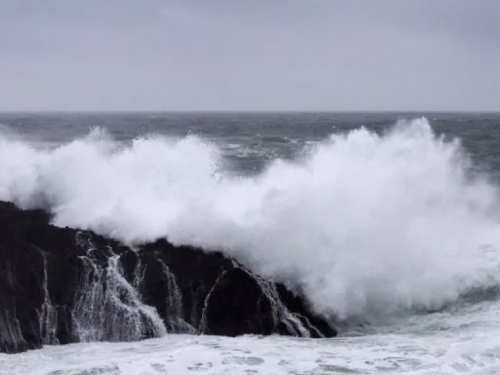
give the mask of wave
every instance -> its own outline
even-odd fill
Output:
[[[177,139],[155,136],[139,138],[128,144],[116,142],[102,130],[96,129],[87,136],[48,150],[0,131],[0,199],[13,202],[24,208],[43,208],[51,211],[55,225],[90,229],[132,245],[165,237],[175,244],[186,244],[223,251],[264,276],[286,284],[291,289],[304,294],[318,314],[341,320],[352,319],[376,321],[414,309],[438,309],[471,290],[499,284],[498,270],[499,252],[486,245],[500,242],[498,193],[496,187],[485,178],[470,173],[471,165],[458,140],[448,141],[434,134],[426,118],[398,123],[383,135],[361,128],[333,136],[308,150],[305,156],[294,162],[275,160],[260,175],[247,177],[235,176],[225,170],[221,151],[214,145],[194,136]]]

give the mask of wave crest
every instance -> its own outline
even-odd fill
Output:
[[[458,141],[447,141],[435,135],[426,119],[399,123],[385,134],[379,135],[362,128],[340,135],[334,135],[308,152],[302,160],[293,162],[273,161],[261,175],[243,178],[223,171],[221,152],[213,145],[193,136],[175,140],[162,137],[139,138],[127,146],[116,142],[98,129],[86,137],[50,150],[36,148],[28,142],[0,135],[0,199],[11,201],[25,208],[43,207],[54,213],[54,224],[89,229],[129,243],[149,241],[165,236],[174,243],[195,245],[207,249],[219,249],[239,259],[258,272],[305,294],[318,313],[340,319],[359,318],[365,320],[383,318],[415,308],[436,309],[456,299],[467,290],[497,283],[498,255],[481,249],[481,245],[499,241],[497,189],[483,178],[470,176],[468,158],[464,156]]]

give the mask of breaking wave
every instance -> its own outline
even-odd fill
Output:
[[[38,147],[11,134],[0,133],[0,199],[13,202],[24,208],[44,208],[53,213],[55,225],[89,229],[131,244],[144,242],[166,237],[175,244],[188,244],[222,251],[237,258],[262,275],[284,283],[292,289],[304,294],[317,312],[338,319],[378,320],[416,309],[438,309],[476,288],[490,288],[499,285],[498,267],[500,254],[493,245],[500,242],[497,189],[486,179],[471,173],[470,163],[457,140],[448,141],[434,134],[426,118],[399,123],[381,136],[362,128],[343,134],[336,134],[309,150],[306,156],[293,162],[275,160],[260,175],[247,177],[235,176],[225,170],[222,152],[214,145],[194,136],[178,139],[153,136],[136,139],[129,144],[118,143],[101,130],[94,130],[87,136],[49,150]]]

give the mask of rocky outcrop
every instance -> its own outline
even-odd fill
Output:
[[[40,347],[46,344],[60,344],[91,341],[128,341],[160,336],[170,333],[190,333],[234,336],[244,334],[277,334],[310,337],[332,337],[336,332],[324,321],[311,313],[301,299],[288,291],[284,286],[267,281],[249,271],[235,261],[215,252],[208,253],[191,247],[174,246],[163,239],[134,250],[91,232],[51,226],[49,214],[39,210],[23,211],[8,203],[0,202],[0,352],[16,352]]]

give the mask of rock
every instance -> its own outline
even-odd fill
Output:
[[[12,353],[41,347],[45,344],[61,344],[91,341],[129,341],[161,336],[167,333],[187,333],[235,336],[245,334],[278,334],[308,337],[332,337],[337,332],[325,321],[314,315],[300,297],[294,295],[282,285],[269,282],[254,274],[232,259],[225,257],[220,252],[207,252],[187,246],[174,246],[164,239],[133,249],[90,232],[52,226],[48,213],[39,210],[23,211],[8,203],[0,202],[0,352]]]

